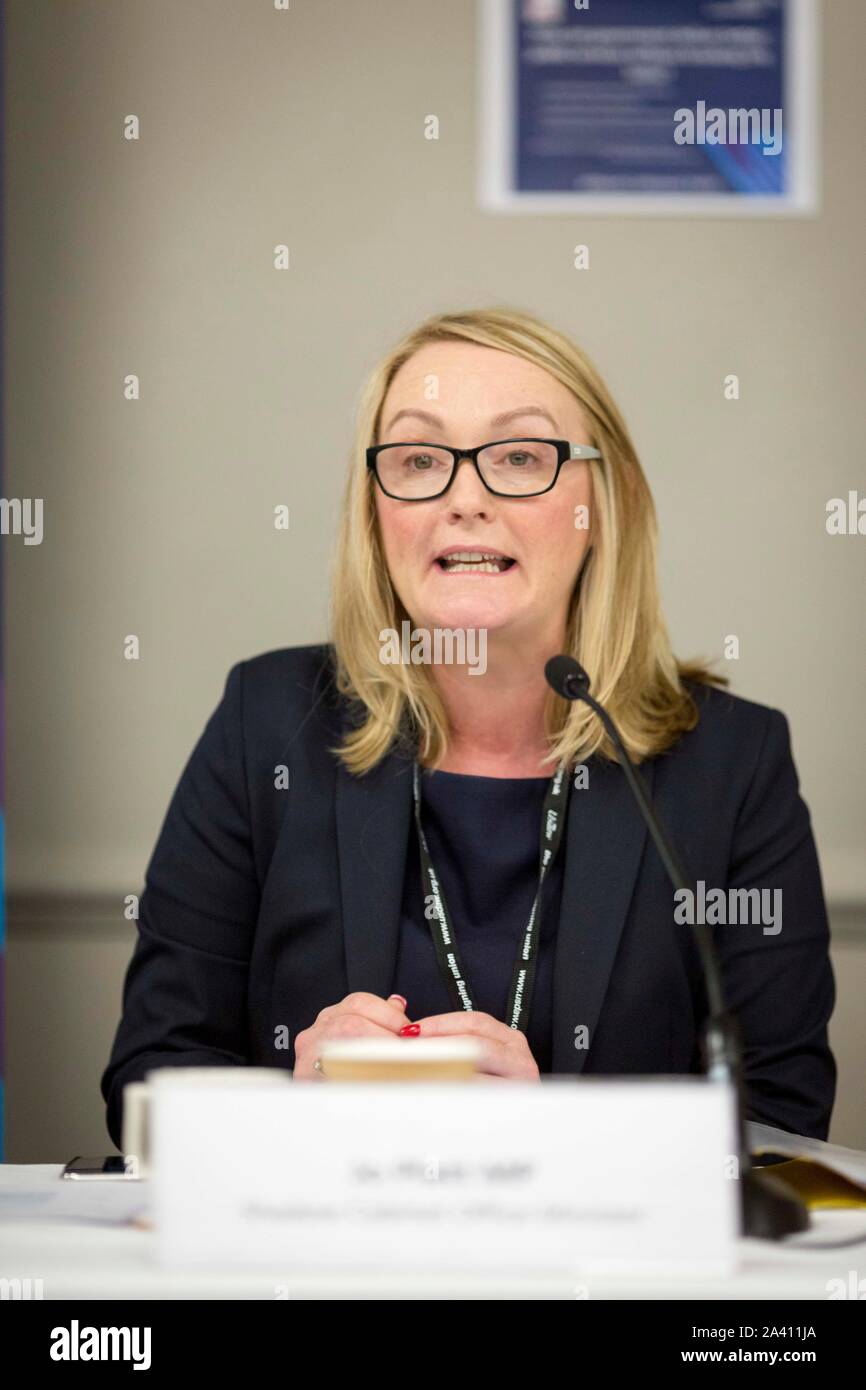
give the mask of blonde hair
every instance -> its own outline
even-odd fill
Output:
[[[609,709],[631,757],[639,762],[668,748],[698,723],[697,705],[682,682],[728,684],[700,661],[684,663],[674,658],[661,608],[656,571],[657,522],[651,493],[622,417],[599,374],[585,355],[566,337],[533,316],[507,307],[433,316],[409,334],[375,367],[361,394],[353,456],[346,484],[332,584],[331,632],[337,690],[355,704],[354,726],[334,751],[352,774],[361,775],[379,762],[396,741],[414,749],[425,763],[437,767],[445,757],[449,733],[446,711],[425,664],[382,664],[379,636],[383,629],[399,630],[408,616],[393,587],[383,552],[366,449],[377,441],[382,404],[395,373],[419,349],[433,342],[461,340],[512,353],[543,368],[571,391],[586,415],[601,460],[589,460],[593,499],[590,544],[571,598],[564,647],[589,673],[593,696]],[[545,733],[551,757],[568,763],[585,761],[592,753],[616,762],[617,753],[596,715],[585,704],[568,702],[550,690],[545,707]]]

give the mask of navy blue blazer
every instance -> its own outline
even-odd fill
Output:
[[[123,1086],[156,1066],[225,1064],[294,1067],[294,1039],[324,1009],[356,990],[387,996],[393,984],[405,863],[414,830],[409,755],[393,750],[364,777],[352,776],[332,753],[354,709],[334,688],[329,648],[317,646],[269,651],[231,667],[223,695],[182,772],[147,869],[136,946],[125,979],[122,1016],[101,1085],[110,1136],[119,1145]],[[640,765],[651,794],[695,879],[715,888],[754,887],[782,890],[781,931],[766,934],[760,924],[714,926],[730,1008],[741,1021],[748,1117],[821,1139],[827,1136],[837,1078],[826,1030],[835,999],[825,904],[808,809],[801,798],[784,714],[709,686],[693,685],[700,722],[670,750]],[[589,758],[588,787],[571,794],[554,972],[552,1072],[580,1074],[674,1074],[700,1071],[699,1034],[707,1003],[693,929],[675,921],[673,891],[618,765]],[[276,785],[281,764],[288,769],[289,787]]]

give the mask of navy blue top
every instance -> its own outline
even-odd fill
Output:
[[[422,821],[431,857],[441,885],[475,1008],[504,1021],[519,942],[527,924],[538,882],[541,815],[549,778],[495,778],[422,769],[421,796]],[[393,989],[407,1000],[407,1014],[411,1020],[456,1011],[436,958],[429,922],[424,917],[424,894],[415,821],[413,812],[404,884],[397,958]],[[546,878],[540,909],[539,953],[526,1038],[541,1073],[552,1071],[552,995],[553,961],[565,860],[565,838]]]

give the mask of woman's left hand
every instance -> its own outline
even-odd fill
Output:
[[[434,1037],[470,1035],[476,1038],[480,1044],[482,1052],[477,1064],[478,1071],[486,1076],[524,1080],[539,1080],[539,1069],[531,1052],[525,1034],[517,1029],[513,1029],[486,1013],[473,1010],[434,1015],[420,1020],[408,1027],[419,1029],[417,1033],[409,1034],[407,1029],[401,1030],[406,1036]]]

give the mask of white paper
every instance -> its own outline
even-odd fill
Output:
[[[747,1121],[747,1142],[751,1153],[774,1152],[800,1158],[808,1158],[821,1163],[826,1167],[857,1183],[866,1184],[866,1153],[842,1146],[830,1144],[813,1138],[793,1134],[762,1123]],[[766,1170],[772,1174],[772,1166],[768,1166]]]

